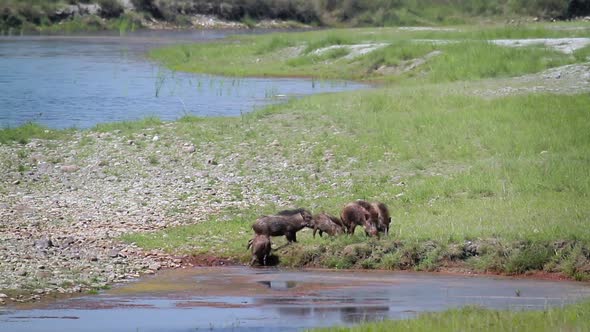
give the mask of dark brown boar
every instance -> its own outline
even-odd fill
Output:
[[[263,216],[257,219],[255,223],[252,226],[255,233],[270,236],[280,236],[285,235],[289,243],[290,242],[296,242],[296,232],[305,227],[313,228],[313,226],[311,213],[304,209],[295,209],[293,210],[287,210],[281,211],[275,215]]]
[[[380,202],[375,202],[371,204],[378,212],[378,216],[377,231],[385,233],[387,236],[388,234],[391,221],[391,217],[389,211],[387,207],[384,203]]]
[[[255,264],[256,260],[261,266],[266,266],[271,252],[271,244],[270,237],[266,235],[257,234],[250,240],[249,240],[247,248],[252,250],[252,259],[250,263],[251,266]]]
[[[370,212],[362,206],[356,202],[352,202],[345,205],[341,213],[341,219],[347,230],[349,234],[353,234],[357,226],[364,226],[367,235],[374,236],[378,236],[377,229],[375,225],[372,221],[372,217]]]
[[[371,203],[364,200],[356,200],[358,201],[352,202],[359,205],[365,209],[369,214],[370,216],[369,220],[376,228],[379,222],[379,212],[378,208]]]
[[[332,216],[326,213],[321,213],[313,216],[313,237],[315,238],[316,231],[319,231],[320,238],[324,232],[328,234],[328,235],[333,236],[341,234],[345,232],[345,228],[342,222],[339,217]]]

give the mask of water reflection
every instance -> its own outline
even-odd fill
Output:
[[[292,306],[279,307],[275,309],[281,317],[287,317],[299,319],[311,319],[315,320],[323,319],[334,316],[340,317],[334,319],[339,320],[343,323],[352,324],[367,321],[380,321],[387,318],[390,310],[389,306],[382,306],[354,306],[336,307],[314,306],[308,307]]]
[[[279,269],[235,268],[207,268],[164,271],[138,282],[109,290],[99,295],[31,305],[0,314],[0,326],[8,331],[47,331],[49,322],[53,331],[189,331],[196,330],[231,331],[300,331],[308,328],[354,324],[364,321],[375,321],[412,317],[421,312],[432,312],[469,305],[476,305],[499,309],[540,309],[575,302],[590,296],[589,284],[501,278],[488,278],[383,272],[317,271],[283,271]],[[521,290],[520,296],[515,296],[514,289]],[[79,319],[62,319],[58,317],[79,317]],[[37,319],[40,317],[53,317],[49,320]]]
[[[276,281],[258,281],[258,283],[264,285],[273,290],[285,290],[290,289],[296,286],[298,284],[294,281],[286,281],[278,280]]]
[[[348,323],[357,323],[365,321],[379,321],[384,319],[388,316],[389,310],[389,306],[372,306],[368,307],[348,307],[342,308],[340,312],[341,314],[342,321]]]

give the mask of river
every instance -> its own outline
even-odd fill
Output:
[[[333,81],[318,81],[309,79],[273,78],[237,78],[169,71],[146,58],[146,53],[150,48],[178,43],[196,43],[222,38],[230,34],[243,33],[245,31],[226,31],[205,30],[201,31],[161,31],[157,32],[141,31],[122,36],[104,35],[74,36],[30,36],[0,37],[0,124],[0,128],[13,127],[30,122],[36,122],[52,128],[90,128],[99,123],[135,120],[154,115],[163,120],[175,120],[185,115],[206,116],[238,116],[269,104],[288,100],[289,98],[318,93],[363,89],[368,86],[360,83]]]
[[[432,312],[470,305],[477,305],[488,308],[518,310],[541,310],[551,307],[559,307],[590,297],[590,284],[577,282],[560,282],[502,277],[472,276],[380,271],[294,270],[285,270],[274,268],[224,267],[205,267],[160,271],[156,276],[148,277],[105,291],[98,295],[23,304],[0,313],[0,327],[4,331],[151,331],[299,331],[307,328],[357,324],[363,321],[410,318],[421,312]]]

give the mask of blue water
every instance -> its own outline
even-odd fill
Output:
[[[25,304],[0,309],[0,331],[26,332],[63,331],[139,331],[143,332],[228,331],[252,332],[301,331],[314,327],[349,326],[366,321],[378,321],[386,319],[406,319],[425,312],[434,312],[471,305],[504,310],[543,310],[581,301],[590,297],[589,283],[557,282],[528,279],[496,278],[420,273],[402,273],[387,271],[366,271],[282,270],[274,268],[213,267],[159,271],[157,275],[110,289],[97,295]]]
[[[175,120],[185,115],[208,116],[236,116],[272,103],[283,101],[293,97],[318,93],[360,89],[368,87],[359,83],[320,81],[305,79],[250,78],[236,78],[174,72],[146,59],[145,52],[152,48],[172,43],[187,42],[200,42],[222,37],[228,32],[210,31],[176,32],[140,33],[123,37],[115,36],[37,37],[0,37],[0,127],[14,127],[29,122],[37,122],[52,128],[89,128],[99,123],[139,119],[148,116],[155,116],[165,120]]]

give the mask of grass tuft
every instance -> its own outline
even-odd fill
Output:
[[[132,121],[124,121],[120,122],[99,124],[92,128],[91,130],[101,132],[105,132],[120,131],[124,134],[127,134],[135,132],[139,130],[157,126],[161,125],[162,121],[157,117],[151,116],[140,120]]]
[[[350,327],[335,327],[310,330],[317,332],[345,332],[370,331],[374,332],[387,331],[497,331],[529,331],[533,332],[540,331],[585,331],[590,329],[590,301],[578,304],[570,305],[563,308],[555,308],[538,311],[502,311],[485,309],[478,306],[469,306],[459,309],[453,309],[438,313],[420,314],[418,318],[401,320],[366,323]]]
[[[36,138],[37,139],[58,140],[67,138],[74,130],[54,130],[38,124],[30,122],[18,127],[1,129],[0,130],[0,144],[12,144],[10,143],[27,144],[32,139]]]

